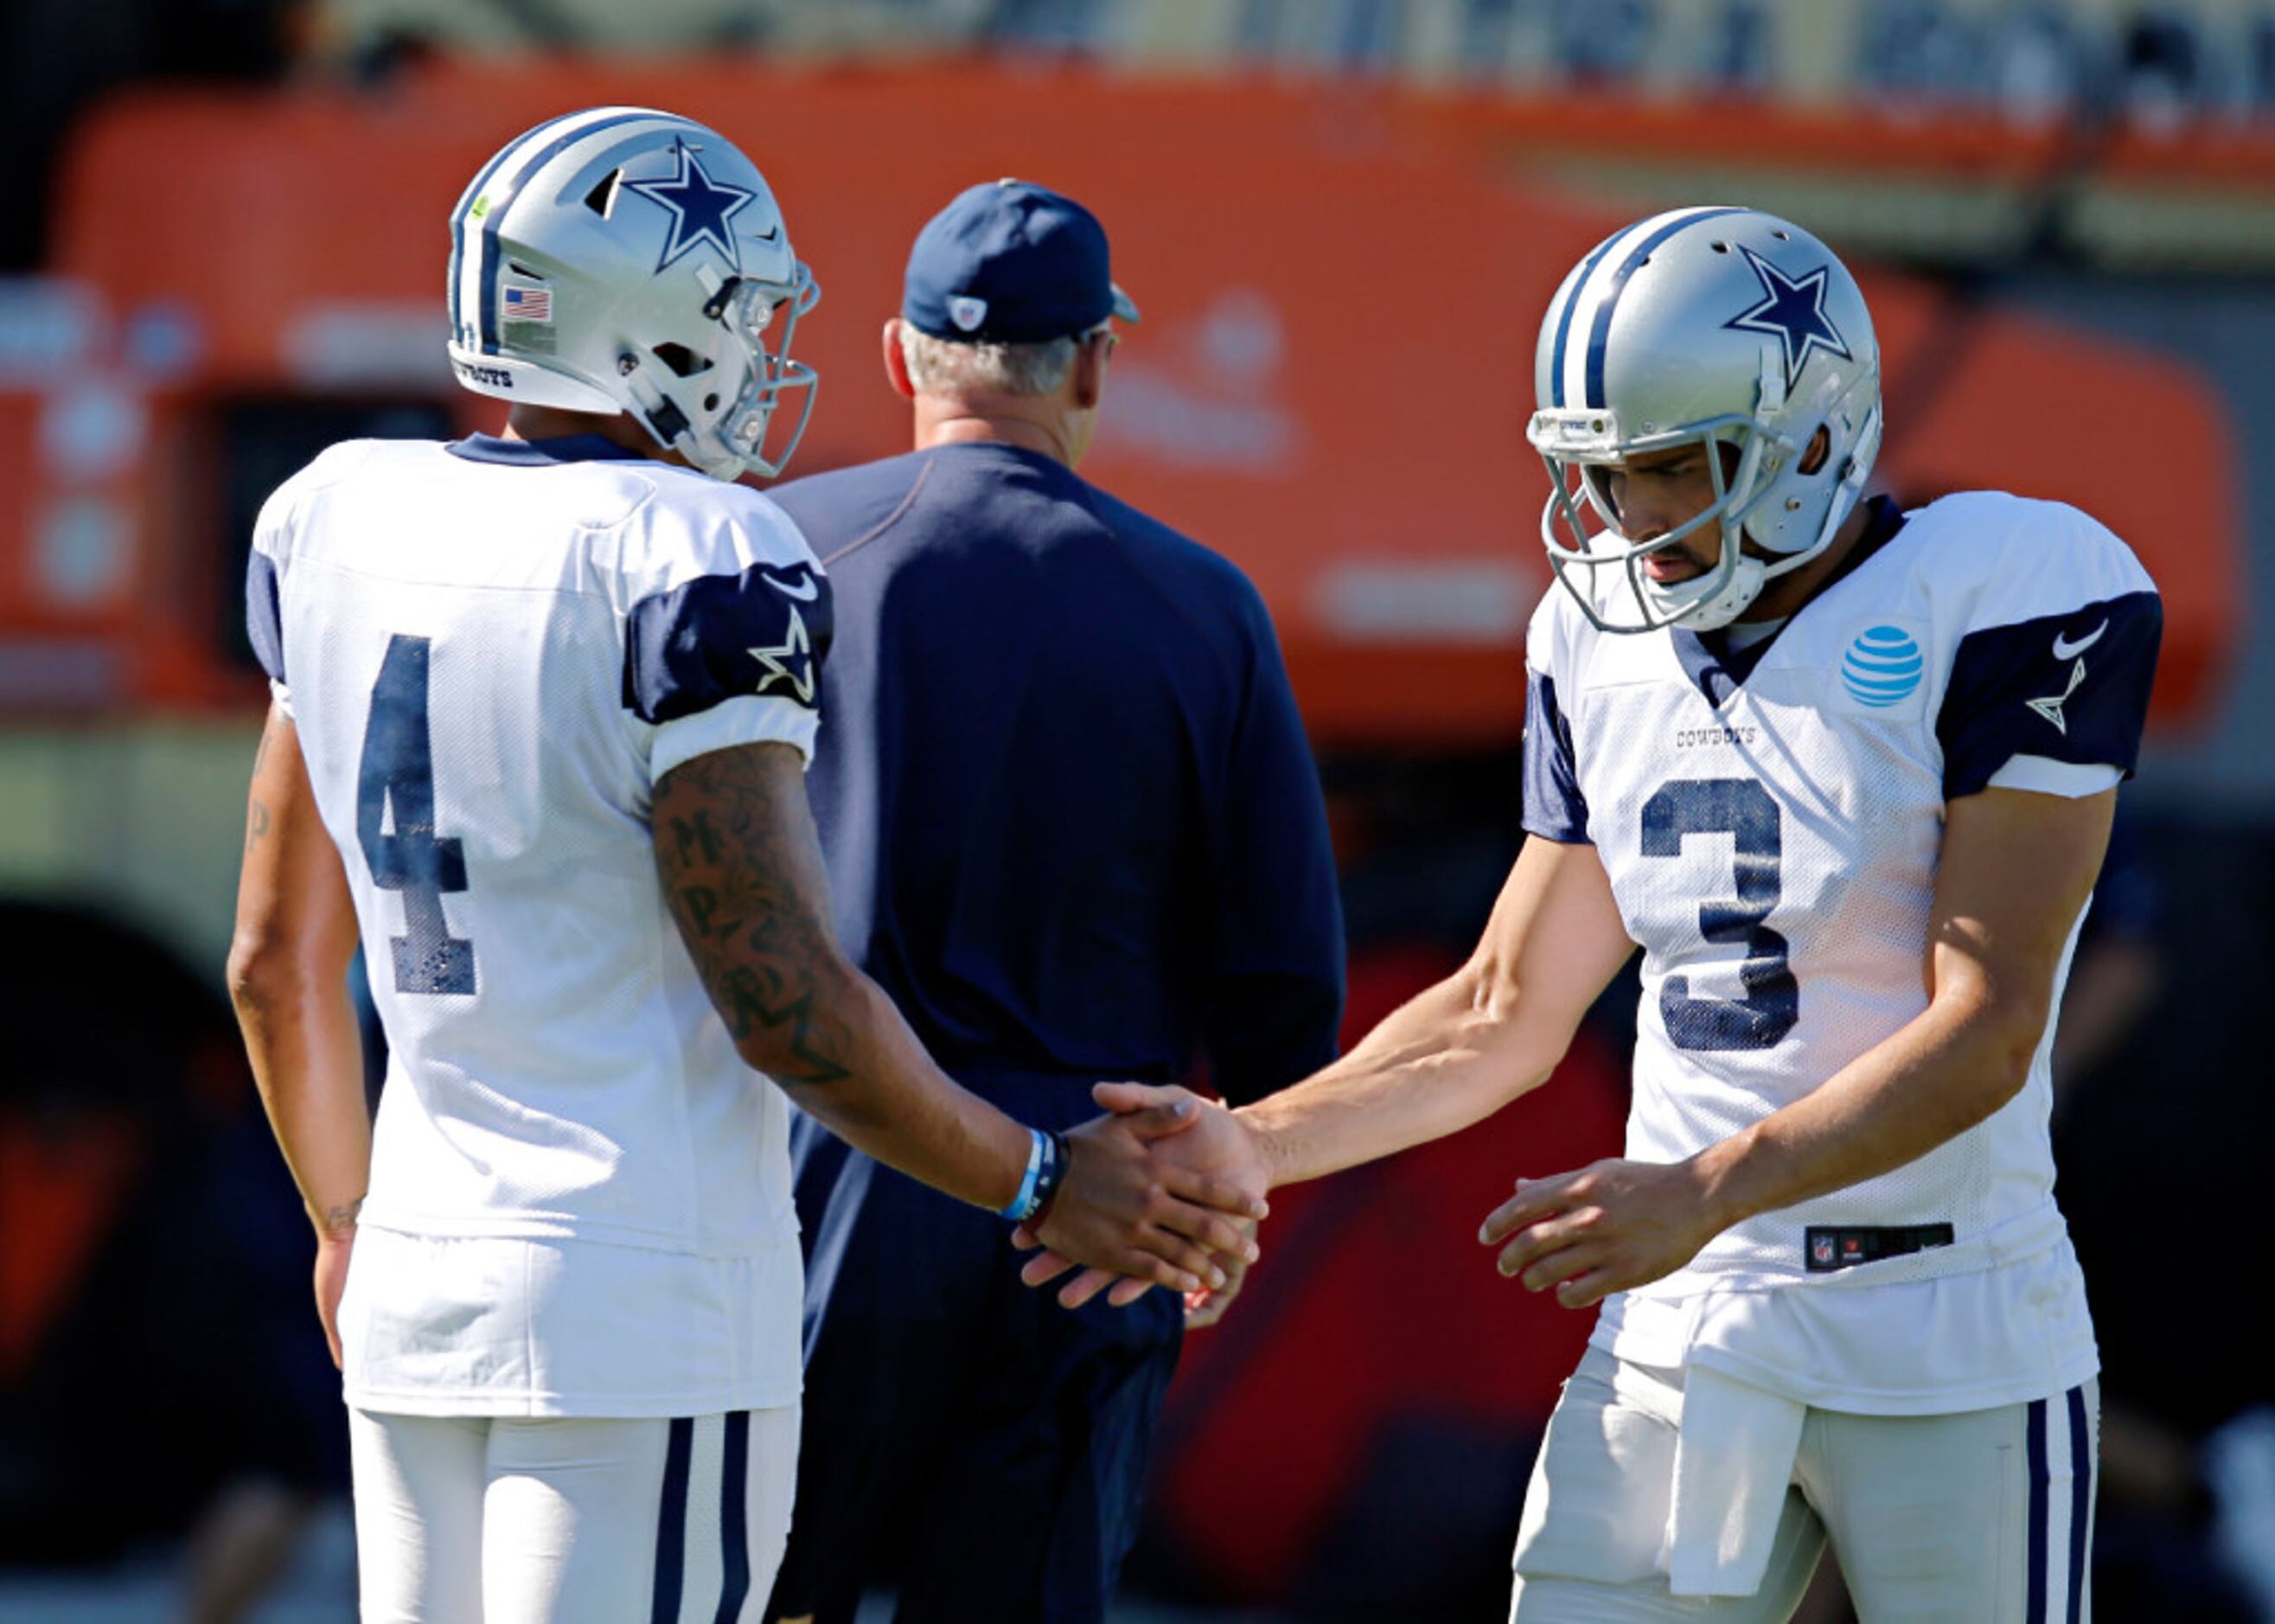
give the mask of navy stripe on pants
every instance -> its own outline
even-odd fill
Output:
[[[2067,1624],[2081,1624],[2083,1598],[2086,1590],[2089,1538],[2093,1500],[2093,1467],[2083,1386],[2072,1387],[2067,1395],[2073,1478],[2068,1569]]]
[[[684,1580],[684,1543],[693,1426],[693,1419],[683,1418],[670,1422],[658,1527],[651,1624],[677,1624]]]
[[[2029,1518],[2025,1611],[2026,1624],[2048,1624],[2054,1563],[2064,1566],[2067,1624],[2082,1624],[2086,1616],[2095,1469],[2086,1390],[2083,1385],[2067,1390],[2060,1412],[2067,1429],[2067,1463],[2070,1474],[2067,1550],[2057,1553],[2052,1547],[2052,1466],[2055,1452],[2048,1438],[2052,1401],[2041,1400],[2029,1404],[2026,1421],[2026,1452],[2029,1477]]]
[[[721,1511],[721,1534],[722,1551],[722,1588],[714,1624],[737,1624],[752,1583],[746,1514],[746,1489],[751,1417],[749,1411],[731,1412],[725,1416]]]

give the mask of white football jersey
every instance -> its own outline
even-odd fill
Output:
[[[2120,540],[2074,509],[1999,495],[1969,493],[1903,517],[1879,502],[1856,559],[1771,639],[1742,653],[1686,631],[1621,637],[1598,632],[1561,589],[1550,592],[1530,631],[1524,822],[1534,835],[1596,846],[1629,933],[1644,951],[1627,1155],[1660,1164],[1685,1159],[1808,1093],[1925,1010],[1927,933],[1946,802],[1995,785],[2076,796],[2109,788],[2134,767],[2162,622],[2153,583]],[[1830,1195],[1746,1220],[1714,1238],[1682,1272],[1606,1303],[1598,1343],[1643,1364],[1704,1363],[1825,1407],[1888,1412],[1954,1410],[2030,1399],[2090,1379],[2097,1366],[2082,1285],[2057,1207],[2049,1133],[2051,1023],[2023,1089],[1993,1116],[1903,1167]]]
[[[678,763],[722,746],[781,740],[810,755],[818,724],[813,680],[829,631],[828,585],[795,526],[763,495],[629,454],[590,435],[531,445],[477,437],[462,442],[356,442],[333,447],[277,490],[261,515],[248,578],[248,622],[255,649],[294,717],[319,811],[344,859],[390,1056],[344,1323],[350,1401],[380,1411],[639,1416],[772,1407],[797,1397],[800,1280],[782,1094],[741,1062],[678,937],[657,876],[649,820],[654,784]]]

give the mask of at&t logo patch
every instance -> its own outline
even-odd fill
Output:
[[[1924,657],[1914,635],[1893,624],[1878,624],[1863,631],[1851,642],[1840,662],[1840,679],[1848,694],[1861,705],[1875,709],[1893,706],[1914,693],[1921,685],[1924,673]]]

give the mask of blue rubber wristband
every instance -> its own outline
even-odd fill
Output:
[[[1020,1188],[1013,1201],[999,1212],[1001,1217],[1018,1221],[1029,1217],[1038,1205],[1037,1189],[1047,1159],[1051,1152],[1050,1141],[1041,1129],[1030,1127],[1031,1140],[1030,1153]]]
[[[1062,1132],[1048,1132],[1046,1158],[1036,1183],[1032,1208],[1024,1221],[1038,1225],[1045,1217],[1071,1167],[1070,1146]]]

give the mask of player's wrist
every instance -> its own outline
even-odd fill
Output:
[[[1682,1164],[1696,1183],[1698,1208],[1716,1235],[1750,1217],[1769,1204],[1755,1202],[1749,1194],[1754,1181],[1749,1177],[1749,1156],[1754,1135],[1750,1127],[1702,1150]]]
[[[1064,1187],[1071,1169],[1073,1159],[1071,1143],[1062,1133],[1053,1132],[1048,1136],[1057,1147],[1055,1165],[1039,1184],[1032,1212],[1024,1221],[1032,1229],[1039,1230],[1049,1219],[1057,1197]]]
[[[1266,1190],[1302,1179],[1304,1175],[1299,1169],[1293,1130],[1273,1121],[1271,1099],[1255,1104],[1231,1109],[1228,1114],[1233,1122],[1243,1131],[1264,1169]]]
[[[1029,1127],[1029,1155],[1018,1190],[1009,1203],[999,1210],[999,1216],[1029,1226],[1039,1225],[1047,1212],[1071,1166],[1071,1148],[1065,1136],[1057,1131]]]

